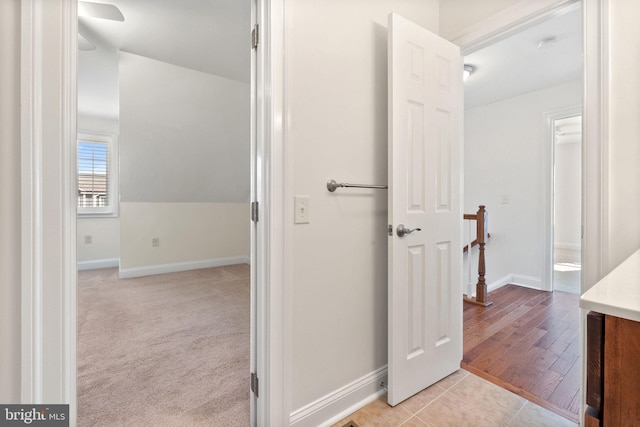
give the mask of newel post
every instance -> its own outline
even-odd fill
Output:
[[[485,263],[485,205],[480,205],[477,214],[477,219],[476,223],[477,227],[477,239],[479,247],[478,274],[478,281],[476,285],[476,299],[478,303],[486,304],[487,294],[487,287],[485,277],[486,270]]]

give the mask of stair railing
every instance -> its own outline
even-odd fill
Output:
[[[486,238],[490,237],[487,231],[488,217],[485,209],[485,205],[480,205],[476,214],[463,214],[463,220],[476,221],[476,239],[471,242],[463,248],[463,252],[468,252],[469,272],[471,268],[471,250],[475,245],[479,246],[478,265],[478,280],[476,284],[476,295],[473,299],[472,292],[473,290],[471,286],[467,289],[467,293],[463,296],[464,301],[479,305],[486,307],[493,303],[487,301],[487,286],[485,278],[486,269],[485,262],[485,248]],[[471,231],[470,229],[469,240],[471,240]]]

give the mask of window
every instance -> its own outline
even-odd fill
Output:
[[[78,194],[77,203],[78,215],[117,216],[117,168],[115,167],[117,155],[116,135],[84,132],[78,132],[77,151],[77,190]]]

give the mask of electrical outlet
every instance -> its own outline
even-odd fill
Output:
[[[158,247],[160,246],[160,242],[158,237],[154,237],[153,239],[152,237],[152,247]]]
[[[309,224],[309,202],[310,196],[294,196],[294,207],[295,211],[294,218],[294,224]]]
[[[92,235],[85,235],[84,238],[84,243],[87,244],[92,244]]]

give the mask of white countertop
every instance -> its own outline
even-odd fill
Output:
[[[640,322],[640,250],[638,250],[580,297],[580,307],[589,310],[626,319]]]

